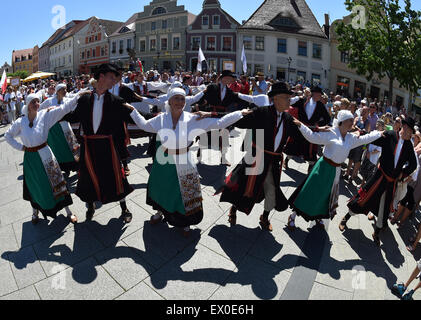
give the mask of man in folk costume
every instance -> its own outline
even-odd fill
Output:
[[[84,133],[81,151],[79,177],[76,194],[80,199],[88,204],[88,210],[86,214],[87,220],[92,220],[95,211],[93,203],[98,201],[104,204],[119,201],[122,211],[122,217],[125,223],[131,223],[132,215],[127,208],[125,198],[134,190],[129,184],[123,170],[118,152],[119,138],[122,122],[134,123],[130,116],[130,110],[126,108],[123,99],[111,94],[108,90],[112,88],[115,82],[115,77],[119,76],[118,72],[111,64],[103,64],[95,72],[96,87],[93,93],[80,99],[74,112],[70,115],[72,122],[80,122]]]
[[[369,180],[358,192],[358,194],[348,203],[349,212],[343,219],[339,226],[341,231],[345,230],[347,222],[353,214],[367,214],[371,212],[377,216],[377,221],[375,227],[375,231],[372,236],[376,244],[380,246],[380,240],[379,235],[381,230],[387,227],[388,218],[393,206],[393,201],[397,183],[406,179],[417,169],[417,161],[413,145],[411,141],[412,136],[415,132],[415,122],[411,117],[403,121],[403,126],[400,132],[390,131],[385,132],[385,136],[375,141],[373,144],[382,147],[382,154],[380,158],[380,163],[377,171]]]
[[[290,106],[290,100],[292,93],[287,83],[279,82],[274,84],[268,95],[272,105],[253,109],[253,113],[246,116],[234,125],[238,127],[252,129],[252,149],[248,150],[248,154],[227,178],[224,185],[219,192],[222,192],[220,202],[228,202],[233,204],[229,216],[230,225],[236,225],[236,214],[237,210],[250,214],[255,204],[265,200],[264,212],[260,219],[261,229],[272,231],[272,227],[268,218],[271,210],[283,211],[287,209],[288,202],[280,188],[281,171],[283,159],[283,150],[289,137],[298,138],[299,132],[293,121],[292,117],[286,112]],[[254,156],[251,155],[256,155],[253,161],[246,161]],[[263,136],[265,141],[260,141]]]
[[[129,88],[133,90],[137,95],[141,96],[145,96],[148,94],[148,90],[146,82],[144,81],[144,77],[143,73],[139,73],[136,81],[130,84],[128,84]]]
[[[65,116],[62,120],[57,123],[50,129],[47,142],[55,156],[60,166],[61,170],[65,172],[66,176],[69,176],[70,171],[78,171],[78,163],[80,155],[80,146],[77,141],[77,139],[70,125]],[[39,109],[40,111],[55,106],[62,106],[68,98],[67,96],[67,88],[66,84],[58,84],[55,88],[56,92],[54,96],[46,100],[41,104]]]
[[[198,103],[200,109],[205,109],[204,111],[223,113],[229,112],[230,107],[236,103],[244,105],[245,102],[238,97],[229,87],[232,83],[236,81],[237,77],[235,74],[228,70],[224,70],[221,75],[217,84],[209,84],[203,97]],[[231,167],[231,165],[226,158],[226,154],[229,144],[229,135],[226,130],[219,132],[219,149],[221,152],[221,163]],[[201,150],[199,149],[197,157],[200,158],[201,154]],[[209,144],[211,135],[208,134],[208,142]]]
[[[319,87],[312,87],[311,89],[312,97],[307,99],[303,98],[295,98],[292,102],[292,109],[297,116],[299,121],[303,123],[312,130],[317,131],[318,126],[325,126],[329,124],[331,120],[329,114],[321,100],[322,96],[322,89]],[[288,156],[284,164],[285,169],[287,169],[290,156],[303,156],[305,161],[309,162],[308,172],[310,173],[312,168],[317,160],[317,156],[318,146],[308,142],[300,133],[299,137],[296,139],[290,139],[284,151]]]

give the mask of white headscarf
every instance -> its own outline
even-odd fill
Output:
[[[38,94],[33,93],[28,95],[25,102],[26,104],[22,107],[21,114],[27,116],[28,114],[28,105],[35,99],[39,99],[40,101],[40,97],[39,94]]]
[[[59,90],[60,90],[64,88],[67,89],[67,85],[63,84],[58,84],[55,89],[56,94]]]
[[[354,117],[352,113],[350,111],[346,110],[341,110],[338,114],[337,119],[334,120],[334,127],[339,127],[339,124],[344,122],[345,121],[350,119],[354,119]]]
[[[168,112],[170,112],[171,109],[169,104],[169,100],[173,97],[177,95],[181,95],[185,97],[186,95],[186,93],[184,89],[180,88],[174,88],[169,91],[167,95],[168,99],[165,104],[165,110]]]

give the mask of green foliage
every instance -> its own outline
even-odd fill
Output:
[[[11,73],[7,74],[7,77],[19,77],[20,79],[24,79],[28,77],[30,74],[26,71],[17,71],[19,72]]]
[[[360,15],[356,13],[351,13],[351,21],[358,22],[365,22],[365,28],[357,28],[351,23],[340,22],[335,29],[338,36],[338,50],[349,53],[349,67],[355,70],[358,74],[366,77],[369,82],[376,75],[381,79],[388,76],[390,83],[390,89],[393,90],[393,81],[397,80],[401,86],[412,92],[416,92],[421,86],[421,35],[421,12],[411,9],[411,0],[405,0],[405,5],[402,9],[398,0],[345,0],[345,5],[348,11],[352,11],[356,5],[364,6],[366,19],[359,19]],[[391,90],[389,100],[391,102],[393,94]]]

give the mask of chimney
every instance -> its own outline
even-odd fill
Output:
[[[330,38],[330,19],[329,14],[325,14],[324,17],[325,15],[325,23],[323,27],[324,27],[324,31],[327,37]]]

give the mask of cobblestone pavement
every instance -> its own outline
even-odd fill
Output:
[[[198,166],[202,179],[205,215],[202,223],[195,227],[190,238],[184,238],[179,230],[163,224],[153,227],[148,222],[154,211],[145,203],[147,182],[152,161],[146,154],[147,139],[133,140],[129,182],[136,188],[128,198],[128,207],[134,215],[133,223],[126,226],[119,220],[120,210],[118,203],[104,206],[97,211],[93,221],[85,222],[85,205],[73,194],[73,210],[78,215],[80,223],[74,226],[68,223],[63,211],[55,221],[42,221],[35,227],[30,221],[32,213],[29,203],[22,199],[22,167],[23,153],[13,149],[3,140],[7,127],[1,126],[0,131],[0,261],[0,299],[163,299],[238,300],[269,299],[320,299],[373,300],[396,299],[388,289],[397,281],[406,281],[420,256],[420,250],[411,255],[405,248],[409,237],[414,231],[414,217],[402,231],[392,227],[382,235],[382,246],[378,249],[371,240],[372,223],[362,216],[351,218],[348,229],[343,234],[338,231],[339,221],[346,212],[346,202],[356,190],[355,185],[341,185],[339,214],[331,221],[326,221],[326,232],[317,228],[297,217],[297,231],[289,232],[285,226],[290,212],[272,212],[273,233],[264,232],[259,228],[258,220],[263,211],[263,204],[256,205],[250,217],[239,213],[237,226],[230,228],[227,217],[230,205],[219,201],[219,197],[213,194],[228,173],[226,167],[219,165],[219,151],[204,152],[204,162]],[[305,177],[307,164],[290,161],[291,169],[283,172],[281,187],[287,198]],[[244,131],[233,131],[232,146],[228,159],[234,164],[241,160],[240,144]],[[69,186],[74,193],[76,178],[73,174],[69,179]]]

